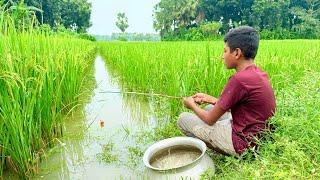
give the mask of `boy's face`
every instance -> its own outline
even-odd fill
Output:
[[[236,51],[231,52],[230,48],[227,43],[225,43],[223,57],[224,65],[225,65],[227,69],[232,69],[236,67],[236,61],[237,63],[236,58],[237,60],[236,55]]]

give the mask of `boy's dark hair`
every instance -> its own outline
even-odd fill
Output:
[[[241,49],[241,50],[243,54],[246,59],[252,58],[253,59],[255,58],[258,50],[259,44],[259,36],[258,31],[251,27],[247,26],[240,26],[240,27],[233,29],[232,29],[226,34],[224,38],[224,42],[227,43],[230,48],[231,52],[232,52],[237,48]]]

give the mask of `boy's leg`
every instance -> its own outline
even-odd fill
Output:
[[[202,140],[208,144],[212,145],[214,149],[217,149],[231,155],[236,155],[236,153],[233,147],[232,140],[231,118],[231,114],[227,113],[223,119],[221,117],[214,125],[210,126],[204,122],[196,115],[192,113],[187,112],[183,112],[179,117],[177,124],[182,129],[184,133],[188,136],[196,137]]]
[[[188,136],[194,137],[195,136],[192,132],[192,129],[196,126],[205,126],[210,128],[212,126],[210,126],[201,120],[198,116],[193,113],[186,112],[182,112],[184,113],[181,113],[178,119],[178,123],[177,121],[178,126],[182,129],[184,133]],[[226,112],[219,118],[217,122],[221,121],[221,122],[226,124],[229,122],[226,122],[232,120],[231,112]],[[208,111],[212,109],[215,106],[211,104],[210,104],[206,106],[205,105],[204,110]],[[225,120],[227,121],[224,121]]]
[[[211,126],[209,134],[209,141],[211,145],[212,145],[214,149],[218,149],[228,154],[233,155],[237,155],[234,148],[232,138],[232,131],[231,122],[233,121],[227,120],[217,121],[214,125]],[[197,137],[197,132],[201,130],[199,129],[200,130],[195,130],[195,134]]]
[[[195,127],[209,127],[207,128],[211,127],[205,123],[196,115],[192,113],[186,112],[182,112],[184,113],[181,113],[178,119],[177,124],[187,136],[194,137],[195,137],[194,131]],[[207,136],[205,131],[201,137],[203,138],[198,137],[201,139],[209,142],[208,134]]]

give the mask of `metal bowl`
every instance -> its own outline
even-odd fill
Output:
[[[193,179],[198,179],[203,172],[210,168],[214,171],[214,164],[212,160],[206,153],[206,144],[202,141],[198,139],[190,137],[175,137],[173,138],[165,139],[155,143],[148,148],[145,152],[143,157],[143,161],[146,167],[145,174],[148,177],[159,179],[168,178],[173,179],[177,178],[186,177]],[[190,163],[179,167],[173,168],[168,168],[162,169],[151,166],[150,162],[153,156],[162,150],[172,147],[176,147],[177,146],[190,146],[198,149],[202,152],[200,156]]]

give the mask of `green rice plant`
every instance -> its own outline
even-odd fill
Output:
[[[209,43],[197,42],[186,45],[186,43],[166,42],[168,43],[110,43],[100,44],[101,52],[107,61],[110,70],[118,71],[120,81],[129,86],[125,86],[126,90],[142,91],[158,93],[173,96],[187,96],[192,92],[196,92],[201,90],[217,96],[225,83],[229,73],[225,74],[223,65],[221,61],[222,42],[217,45],[214,43]],[[215,46],[212,48],[209,46]]]
[[[0,128],[1,132],[0,141],[0,178],[5,168],[17,173],[22,178],[29,178],[38,171],[37,167],[43,150],[55,143],[55,139],[63,134],[62,125],[63,118],[81,103],[81,97],[84,93],[84,89],[92,71],[92,65],[96,50],[95,45],[91,42],[70,37],[48,36],[30,31],[24,31],[20,32],[16,31],[14,25],[9,17],[5,17],[4,13],[1,13],[0,30]]]
[[[232,72],[226,71],[222,62],[223,42],[217,41],[211,42],[191,42],[131,43],[118,42],[108,43],[100,43],[101,53],[106,60],[111,71],[117,71],[121,82],[125,84],[130,84],[130,86],[125,86],[125,88],[158,93],[165,93],[171,95],[179,96],[188,95],[192,92],[201,90],[216,96],[220,95],[223,86]],[[304,70],[320,70],[318,59],[320,44],[318,40],[291,40],[281,41],[274,40],[270,41],[261,41],[261,43],[256,62],[261,68],[269,73],[274,89],[282,89],[285,85],[294,83],[303,76]]]
[[[320,178],[320,135],[320,112],[317,107],[320,107],[320,40],[276,40],[272,41],[261,41],[256,63],[262,69],[268,72],[277,100],[277,111],[275,115],[270,121],[277,128],[267,139],[260,142],[260,148],[254,156],[250,150],[239,158],[229,157],[216,154],[211,155],[216,164],[216,172],[213,178],[240,179],[266,178],[315,179]],[[212,42],[179,42],[133,43],[116,42],[99,44],[100,50],[107,63],[108,68],[121,84],[123,91],[134,91],[148,93],[158,93],[176,96],[187,96],[197,92],[205,92],[214,96],[219,96],[228,78],[234,71],[226,71],[221,60],[223,46],[223,42],[214,41]],[[160,115],[170,114],[169,122],[160,125],[147,137],[139,137],[140,142],[150,142],[150,136],[153,141],[182,134],[175,124],[179,113],[186,110],[179,101],[162,98],[156,106]],[[162,109],[163,105],[167,109]]]

